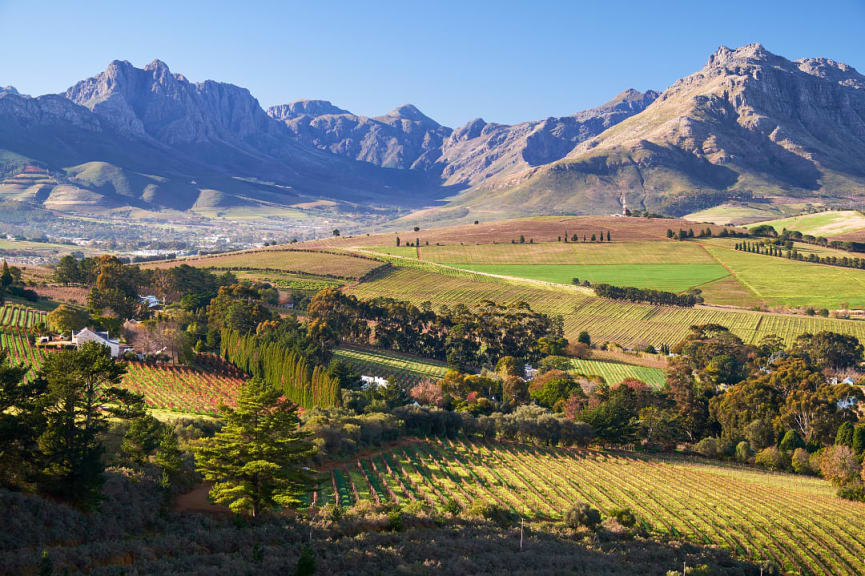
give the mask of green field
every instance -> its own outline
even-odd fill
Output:
[[[745,286],[758,298],[769,304],[791,306],[810,306],[834,309],[840,308],[843,302],[854,308],[865,308],[865,271],[856,269],[787,260],[783,258],[743,252],[714,245],[706,245],[706,249],[722,264],[731,270],[738,281]]]
[[[463,440],[435,439],[399,447],[346,463],[329,473],[312,499],[319,505],[330,503],[351,504],[359,500],[406,503],[420,500],[439,507],[453,500],[466,510],[476,502],[491,502],[525,516],[557,520],[575,501],[586,501],[607,515],[615,508],[630,507],[642,528],[661,537],[683,538],[698,543],[723,547],[741,557],[758,561],[773,560],[787,573],[851,575],[865,574],[864,504],[838,499],[830,483],[815,478],[762,472],[718,463],[673,456],[659,457],[622,453],[543,448]]]
[[[664,371],[660,369],[619,363],[595,360],[571,359],[571,373],[587,376],[601,376],[607,384],[614,385],[627,378],[635,378],[647,384],[654,389],[662,389],[666,384]]]
[[[710,222],[721,225],[737,223],[758,220],[765,220],[777,216],[779,212],[765,205],[758,204],[756,205],[724,204],[689,214],[682,218],[696,222]]]
[[[644,265],[632,264],[582,265],[571,266],[567,265],[481,264],[468,265],[458,264],[458,268],[485,273],[532,279],[561,284],[571,284],[573,278],[592,283],[607,283],[612,285],[654,289],[678,293],[707,282],[728,276],[729,272],[719,264],[648,264]]]
[[[811,214],[805,214],[787,218],[757,222],[746,226],[750,228],[760,225],[770,225],[779,233],[784,229],[800,232],[807,235],[830,237],[865,229],[865,215],[858,211],[850,210],[846,211],[830,211]]]
[[[657,347],[662,344],[674,345],[687,336],[690,325],[712,323],[724,325],[747,342],[757,342],[766,335],[775,334],[789,343],[801,333],[828,330],[851,334],[865,341],[865,322],[722,309],[665,307],[612,301],[596,298],[564,287],[532,285],[487,278],[466,272],[440,274],[425,268],[395,268],[372,281],[353,286],[347,291],[364,300],[382,296],[411,301],[417,305],[429,300],[435,307],[460,303],[473,306],[488,298],[500,303],[528,302],[535,311],[563,317],[565,333],[569,339],[575,339],[580,331],[587,330],[595,342],[611,341],[622,345],[642,347],[651,344]],[[745,255],[772,261],[769,256]],[[732,254],[740,253],[719,248]]]
[[[344,347],[334,351],[334,358],[345,361],[360,371],[362,375],[382,377],[406,387],[412,386],[424,380],[432,380],[436,381],[442,378],[447,371],[447,367],[444,363],[389,351],[354,348]]]

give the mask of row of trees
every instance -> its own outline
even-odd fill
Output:
[[[681,294],[657,290],[632,287],[619,287],[604,283],[592,285],[597,296],[617,300],[647,303],[657,305],[667,305],[685,307],[692,307],[698,303],[702,302],[702,298],[697,294],[692,292]]]
[[[334,288],[321,290],[313,299],[307,309],[308,329],[311,338],[319,340],[323,346],[332,346],[342,341],[360,344],[374,344],[378,347],[447,361],[451,366],[462,370],[477,369],[485,365],[492,366],[503,356],[512,356],[528,362],[537,361],[542,355],[541,337],[561,338],[562,328],[561,319],[552,319],[543,314],[534,312],[526,302],[506,306],[483,300],[475,309],[460,304],[453,308],[444,307],[434,312],[429,302],[418,307],[408,302],[382,298],[369,301],[361,301]]]
[[[762,243],[745,242],[735,244],[735,249],[741,251],[777,257],[783,257],[792,260],[836,266],[861,269],[865,269],[865,258],[851,257],[844,256],[840,257],[834,256],[821,256],[813,252],[809,253],[807,256],[792,247],[792,242],[788,242],[783,248],[773,243],[766,244]]]
[[[252,376],[261,379],[276,389],[281,391],[285,397],[305,408],[316,406],[327,407],[336,405],[341,401],[339,381],[333,377],[320,365],[315,364],[308,359],[302,347],[301,337],[288,346],[285,338],[273,338],[266,332],[278,329],[275,325],[273,328],[260,330],[258,334],[249,333],[245,334],[228,329],[222,333],[220,352],[225,359]]]

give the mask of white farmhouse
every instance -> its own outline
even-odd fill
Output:
[[[72,333],[72,343],[78,347],[82,344],[88,342],[96,342],[110,349],[111,357],[116,358],[125,353],[129,348],[118,341],[110,339],[108,332],[94,331],[84,327],[82,330]]]
[[[376,388],[385,387],[385,389],[388,385],[388,381],[385,378],[377,376],[362,375],[361,379],[363,383],[362,387],[365,389],[369,388],[371,386],[375,386]]]

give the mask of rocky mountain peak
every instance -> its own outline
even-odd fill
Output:
[[[0,87],[0,95],[5,94],[7,94],[20,95],[18,91],[12,85],[4,87]]]
[[[334,105],[330,101],[324,100],[306,99],[302,99],[286,104],[278,105],[270,107],[267,111],[268,115],[277,120],[284,121],[303,116],[315,117],[327,115],[342,114],[349,114],[349,112]]]
[[[386,114],[387,117],[405,119],[417,122],[439,126],[439,124],[425,115],[415,106],[411,104],[405,104],[398,107]]]

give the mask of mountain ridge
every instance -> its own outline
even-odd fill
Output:
[[[865,78],[849,65],[826,58],[785,59],[756,43],[733,49],[719,46],[701,69],[674,82],[662,92],[625,90],[603,105],[573,114],[507,125],[476,119],[454,129],[440,124],[409,103],[376,117],[356,115],[325,100],[300,100],[264,109],[246,88],[211,80],[192,82],[158,59],[139,69],[127,61],[113,60],[103,72],[78,82],[60,95],[24,96],[11,87],[0,89],[0,176],[12,173],[28,162],[51,168],[57,181],[87,192],[87,207],[97,206],[100,193],[108,204],[127,201],[149,208],[191,210],[198,205],[292,205],[323,198],[358,207],[425,208],[416,219],[442,221],[538,214],[592,214],[617,212],[629,207],[677,215],[736,199],[798,198],[828,203],[851,202],[865,193]],[[19,197],[5,190],[0,182],[0,200]]]

